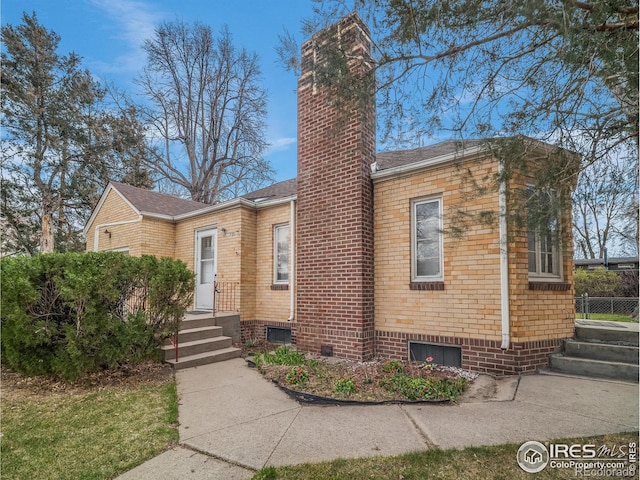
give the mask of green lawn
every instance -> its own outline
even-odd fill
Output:
[[[615,321],[620,322],[635,322],[637,321],[627,315],[617,314],[606,314],[590,313],[588,319],[593,320]],[[575,316],[579,319],[584,319],[584,314],[579,313]]]
[[[143,383],[128,382],[124,385],[109,386],[67,391],[35,391],[20,389],[3,391],[2,399],[1,476],[3,480],[50,479],[92,479],[99,480],[110,479],[144,462],[177,443],[177,397],[175,383],[171,376],[162,381]]]
[[[576,479],[574,470],[545,468],[542,472],[531,474],[525,472],[517,465],[516,456],[519,445],[509,444],[489,447],[468,448],[461,450],[431,450],[393,457],[375,457],[349,460],[341,459],[330,462],[281,467],[268,467],[258,472],[252,479],[256,480],[387,480],[391,479],[412,480],[519,480]],[[557,443],[608,445],[626,445],[630,442],[638,443],[638,433],[629,433],[558,441]],[[638,478],[637,475],[627,478]]]

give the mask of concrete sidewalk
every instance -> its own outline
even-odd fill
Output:
[[[180,446],[117,478],[121,480],[146,479],[250,479],[257,470],[267,465],[282,465],[324,461],[333,459],[379,455],[389,456],[424,449],[475,446],[592,435],[638,430],[638,385],[634,384],[552,375],[532,375],[496,381],[483,375],[461,402],[454,405],[315,406],[302,405],[291,399],[239,358],[224,362],[178,371],[177,376],[179,398]]]

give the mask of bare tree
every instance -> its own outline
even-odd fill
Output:
[[[214,39],[210,27],[195,23],[192,27],[182,22],[164,24],[157,28],[154,37],[146,41],[144,46],[147,56],[147,65],[137,81],[151,106],[143,109],[146,120],[159,140],[153,153],[152,167],[161,176],[187,190],[192,200],[208,203],[213,203],[271,180],[273,171],[262,156],[267,144],[264,137],[266,106],[266,92],[260,87],[261,73],[256,55],[234,48],[231,35],[226,28]]]
[[[583,258],[603,258],[606,249],[611,253],[618,250],[623,251],[630,240],[637,237],[637,225],[633,228],[634,218],[629,218],[631,212],[637,208],[636,168],[629,168],[628,164],[610,161],[596,163],[586,168],[581,172],[577,186],[573,194],[573,225],[576,254]]]

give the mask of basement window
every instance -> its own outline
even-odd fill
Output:
[[[266,338],[268,342],[291,344],[291,328],[285,328],[271,327],[267,326]]]
[[[462,351],[461,347],[457,346],[442,345],[416,342],[409,342],[409,359],[412,361],[424,362],[427,357],[432,357],[432,363],[447,366],[462,367]]]

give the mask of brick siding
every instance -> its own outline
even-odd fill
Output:
[[[376,330],[376,341],[377,355],[386,358],[405,359],[409,358],[408,342],[415,342],[454,346],[460,347],[462,351],[462,364],[463,368],[481,372],[502,375],[509,375],[534,372],[538,369],[548,366],[549,355],[560,350],[562,339],[553,339],[525,342],[514,342],[508,350],[502,350],[500,341],[421,334],[407,334],[409,333]]]
[[[357,359],[370,358],[374,353],[373,262],[373,199],[369,165],[374,162],[375,144],[375,118],[373,106],[365,110],[351,104],[339,110],[334,107],[335,96],[328,89],[313,83],[313,63],[319,53],[315,48],[317,43],[334,41],[336,37],[327,37],[327,32],[322,32],[302,46],[303,70],[298,89],[298,133],[297,280],[297,346],[304,350],[319,352],[322,345],[332,345],[335,356]],[[366,27],[353,14],[339,24],[342,46],[361,56],[368,57],[369,42]],[[356,71],[362,66],[355,62],[351,67]]]
[[[256,319],[266,321],[283,321],[288,319],[290,315],[290,294],[289,285],[283,284],[276,288],[272,288],[274,280],[274,225],[290,224],[290,205],[286,204],[258,210],[257,217],[257,259],[255,273],[256,307]],[[289,271],[290,279],[293,273]],[[291,230],[289,238],[291,240]],[[291,257],[289,265],[291,266]]]

